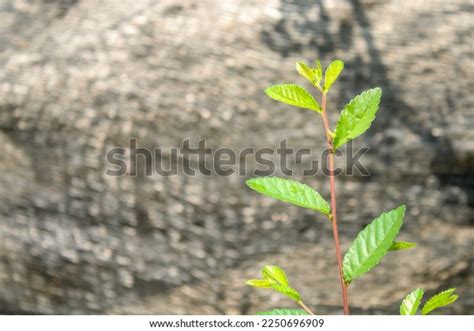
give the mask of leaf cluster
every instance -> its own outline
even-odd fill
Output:
[[[439,308],[449,305],[453,303],[458,299],[458,295],[454,294],[456,288],[452,288],[441,292],[433,296],[427,300],[422,309],[421,312],[422,315],[426,315]],[[418,288],[408,294],[402,302],[400,306],[400,315],[416,315],[422,299],[424,294],[424,289]]]
[[[377,87],[366,91],[357,96],[345,105],[338,120],[334,134],[334,148],[339,148],[351,140],[361,135],[368,130],[375,117],[378,110],[382,93],[381,89]],[[318,113],[322,113],[322,108],[310,93],[302,86],[295,84],[278,84],[267,88],[265,92],[270,98],[283,103],[298,107],[312,110]],[[334,60],[327,68],[324,75],[324,86],[319,85],[322,79],[322,71],[320,62],[316,60],[316,67],[310,67],[303,62],[297,62],[296,67],[298,73],[307,79],[324,94],[327,94],[334,83],[344,68],[344,63],[340,60]]]
[[[247,285],[259,288],[272,289],[288,297],[297,302],[300,302],[301,296],[298,291],[290,287],[288,280],[285,273],[281,267],[273,265],[266,265],[261,269],[263,279],[251,279],[246,281]]]

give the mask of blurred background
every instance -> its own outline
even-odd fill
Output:
[[[258,277],[261,266],[270,263],[284,267],[293,286],[304,294],[305,302],[320,314],[342,313],[330,224],[320,215],[255,194],[243,182],[254,174],[251,165],[243,176],[189,176],[181,172],[174,176],[146,175],[111,177],[105,174],[107,149],[117,146],[128,148],[130,137],[136,137],[140,146],[151,148],[173,148],[190,138],[192,146],[204,138],[208,148],[277,148],[280,140],[286,139],[290,147],[309,147],[317,154],[325,148],[321,120],[311,111],[296,109],[267,99],[262,89],[274,83],[295,82],[310,88],[293,68],[296,61],[321,59],[325,66],[334,58],[341,58],[347,66],[330,93],[328,108],[333,127],[344,104],[363,90],[379,85],[383,90],[382,106],[371,129],[354,143],[354,148],[371,147],[361,161],[372,176],[341,176],[337,178],[338,210],[343,248],[347,248],[357,233],[376,216],[403,203],[407,204],[406,222],[398,238],[419,243],[414,250],[389,254],[378,267],[352,285],[349,292],[353,314],[397,314],[400,301],[410,290],[421,286],[429,293],[457,286],[460,300],[439,313],[474,314],[474,163],[473,2],[468,0],[433,1],[317,0],[220,1],[136,0],[1,0],[0,13],[0,314],[249,314],[269,308],[293,307],[293,302],[269,291],[246,287],[243,280]],[[298,173],[293,177],[314,186],[325,197],[330,196],[327,176],[302,177]]]

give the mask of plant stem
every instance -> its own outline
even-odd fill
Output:
[[[337,223],[336,202],[335,180],[334,169],[335,168],[334,153],[333,137],[331,136],[328,118],[326,111],[326,93],[322,93],[322,109],[321,113],[326,134],[327,147],[329,152],[328,159],[328,166],[330,181],[331,207],[331,213],[330,219],[332,222],[332,229],[335,246],[341,288],[342,290],[342,297],[344,314],[349,315],[348,291],[347,286],[344,280],[343,272],[342,257],[340,246],[339,236]]]
[[[307,312],[311,315],[315,315],[304,303],[304,302],[300,300],[299,302],[298,300],[298,304]]]

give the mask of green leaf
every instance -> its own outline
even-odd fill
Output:
[[[275,177],[262,177],[247,180],[246,183],[250,188],[262,194],[272,197],[281,201],[291,203],[298,206],[318,211],[326,215],[330,214],[330,205],[322,198],[320,194],[307,185],[292,180]]]
[[[410,242],[393,242],[389,250],[392,251],[404,250],[409,249],[416,247],[416,243]]]
[[[260,288],[270,288],[298,302],[301,300],[301,295],[294,289],[289,286],[288,281],[284,270],[278,266],[274,265],[267,265],[262,268],[263,279],[251,279],[245,282],[247,285]]]
[[[305,310],[299,309],[272,309],[274,310],[259,312],[258,312],[254,315],[309,315]]]
[[[286,286],[289,284],[285,273],[283,269],[278,266],[274,265],[267,265],[262,268],[262,272],[263,278],[269,282],[275,282]]]
[[[429,314],[432,311],[441,307],[442,307],[446,306],[454,302],[458,299],[458,295],[452,293],[454,293],[456,289],[457,288],[453,288],[446,290],[435,295],[428,300],[425,304],[422,309],[422,314],[425,315]]]
[[[253,287],[260,288],[269,288],[271,287],[270,282],[264,279],[251,279],[246,281],[246,284]]]
[[[308,66],[305,62],[299,60],[296,64],[296,69],[299,74],[309,80],[312,84],[320,89],[321,89],[320,85],[319,85],[322,78],[322,71],[321,64],[319,61],[315,61],[316,67],[312,67]]]
[[[265,92],[269,97],[273,99],[287,104],[299,107],[313,110],[317,112],[321,112],[321,109],[319,105],[309,92],[308,92],[302,87],[298,85],[294,84],[282,84],[276,85],[266,88]]]
[[[267,265],[262,268],[262,274],[264,279],[269,283],[270,287],[279,292],[287,296],[296,301],[299,301],[301,298],[300,294],[295,290],[289,286],[289,282],[283,269],[278,266],[274,265]]]
[[[370,126],[375,117],[375,115],[379,108],[379,105],[382,92],[380,88],[375,88],[366,91],[352,99],[344,108],[336,126],[335,133],[334,145],[337,150],[340,146],[364,133]]]
[[[296,69],[299,74],[307,79],[313,84],[315,84],[316,79],[315,78],[315,74],[314,69],[310,67],[305,63],[301,61],[300,61],[296,63]]]
[[[282,268],[274,265],[267,265],[262,268],[263,279],[253,279],[246,281],[247,285],[260,288],[270,288],[276,291],[289,297],[297,302],[301,301],[301,295],[294,289],[289,286],[289,283],[285,273]]]
[[[315,63],[316,67],[313,69],[314,71],[316,82],[319,87],[319,84],[322,79],[322,68],[321,64],[319,60],[316,60]]]
[[[400,306],[400,315],[415,315],[417,312],[422,298],[424,294],[424,290],[420,288],[418,288],[408,294],[402,302]]]
[[[330,88],[337,79],[339,75],[342,71],[344,67],[344,65],[343,61],[339,60],[333,60],[327,68],[325,72],[324,85],[324,90],[325,92],[329,91]]]
[[[370,270],[379,263],[382,258],[389,250],[403,223],[403,219],[405,214],[405,205],[382,214],[368,225],[360,232],[344,257],[343,268],[345,282],[349,284],[352,281]]]
[[[299,292],[292,288],[286,285],[282,285],[277,283],[271,283],[271,288],[280,293],[298,302],[301,300],[301,296]]]

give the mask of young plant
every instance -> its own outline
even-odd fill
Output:
[[[314,68],[301,61],[296,63],[296,71],[311,83],[321,94],[321,104],[304,88],[295,84],[278,84],[265,89],[265,93],[272,99],[294,106],[311,110],[320,115],[324,126],[328,157],[330,196],[330,204],[317,191],[305,184],[288,179],[276,177],[263,177],[246,180],[246,184],[252,189],[264,195],[305,208],[314,210],[326,216],[332,224],[332,231],[340,282],[343,310],[345,314],[349,314],[348,288],[352,282],[375,267],[388,252],[414,248],[414,243],[395,241],[403,222],[405,214],[405,204],[381,214],[360,232],[343,258],[340,247],[336,207],[335,172],[335,151],[345,144],[368,130],[379,108],[382,91],[379,87],[370,89],[353,98],[342,110],[334,131],[331,131],[327,114],[326,103],[328,92],[344,68],[344,63],[340,60],[334,60],[326,69],[324,75],[320,61],[316,61]],[[299,293],[290,287],[283,269],[277,266],[266,266],[262,268],[263,279],[254,279],[247,281],[247,285],[260,288],[272,289],[296,301],[304,309],[277,309],[259,314],[286,315],[313,314],[310,308],[305,305]],[[457,299],[457,295],[453,295],[454,289],[450,289],[431,298],[422,309],[422,314],[426,314],[435,309],[452,303]],[[424,290],[418,289],[408,295],[403,302],[400,311],[402,315],[416,314]]]

